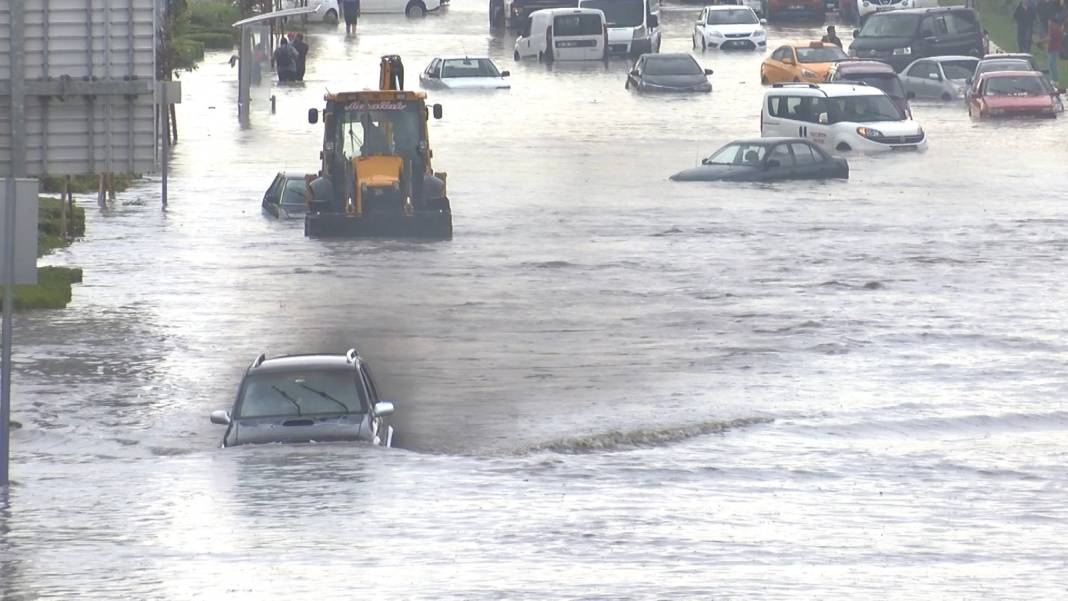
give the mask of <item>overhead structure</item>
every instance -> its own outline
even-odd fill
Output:
[[[262,14],[235,22],[232,27],[239,29],[239,51],[238,58],[239,76],[238,111],[239,121],[243,124],[249,123],[249,112],[251,100],[251,85],[258,82],[263,73],[270,71],[273,42],[272,33],[275,22],[288,18],[317,13],[317,6],[285,9]]]

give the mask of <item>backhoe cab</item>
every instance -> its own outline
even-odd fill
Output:
[[[404,237],[452,239],[451,207],[446,192],[446,174],[432,172],[427,125],[430,115],[423,92],[404,91],[404,71],[400,56],[382,56],[378,91],[347,92],[327,94],[322,115],[324,130],[321,171],[308,185],[309,206],[305,221],[305,235],[315,237]],[[309,123],[318,123],[319,111],[310,109]],[[434,118],[441,119],[441,105],[432,105]]]

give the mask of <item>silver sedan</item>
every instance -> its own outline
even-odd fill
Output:
[[[963,98],[969,81],[973,77],[979,58],[962,55],[960,56],[940,56],[918,59],[906,67],[899,75],[902,84],[909,99],[930,99],[951,100]]]

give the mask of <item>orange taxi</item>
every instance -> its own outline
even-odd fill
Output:
[[[761,85],[767,85],[784,82],[802,82],[819,83],[824,81],[832,64],[849,58],[844,51],[836,45],[819,42],[812,42],[807,45],[790,46],[786,45],[778,48],[760,65]]]

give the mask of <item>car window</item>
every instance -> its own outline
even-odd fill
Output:
[[[919,61],[909,69],[908,76],[919,78],[929,78],[931,74],[936,73],[934,62],[928,61]]]
[[[795,48],[799,62],[804,63],[821,63],[830,62],[847,59],[848,57],[843,50],[834,45],[819,47]]]
[[[1032,69],[1029,61],[1022,59],[997,59],[995,60],[985,60],[978,63],[975,71],[975,75],[988,72],[1007,71],[1028,71]]]
[[[732,165],[757,165],[763,160],[766,149],[764,145],[760,144],[744,144],[738,143],[725,146],[709,157],[702,161],[703,164]]]
[[[377,402],[379,398],[370,372],[370,368],[365,365],[361,365],[361,376],[368,392],[372,403]]]
[[[582,4],[582,8],[592,8],[600,10],[604,13],[605,23],[610,27],[624,27],[631,28],[641,26],[645,21],[645,3],[641,0],[585,0]]]
[[[790,51],[790,47],[781,47],[772,54],[772,58],[775,60],[781,61],[789,56]]]
[[[769,165],[773,161],[777,161],[780,167],[788,167],[793,166],[794,160],[788,148],[789,144],[778,144],[772,148],[768,156],[768,161]]]
[[[897,106],[886,95],[849,96],[827,99],[832,109],[830,118],[832,122],[858,122],[897,121],[904,120],[905,116]]]
[[[1049,94],[1050,90],[1045,87],[1045,77],[1023,76],[1011,76],[1009,77],[993,77],[986,81],[982,94],[993,96],[1024,96]]]
[[[897,75],[890,73],[885,74],[871,74],[849,77],[849,80],[871,86],[880,89],[889,96],[893,98],[905,98],[905,93],[903,87]]]
[[[967,35],[979,33],[979,25],[970,13],[957,11],[949,14],[944,20],[949,33],[957,35]]]
[[[773,116],[793,120],[814,123],[818,123],[818,115],[822,112],[828,112],[823,98],[804,96],[774,96],[769,103],[769,113]]]
[[[265,195],[266,199],[272,202],[277,203],[279,200],[280,192],[283,186],[284,178],[279,175],[275,178]]]
[[[603,32],[603,25],[602,20],[597,14],[580,14],[576,15],[559,15],[554,18],[553,27],[554,37],[581,36],[601,35]]]
[[[915,14],[876,13],[869,18],[860,30],[858,37],[906,37],[910,38],[914,35],[920,20],[920,16]]]
[[[284,417],[329,414],[366,412],[366,400],[362,387],[356,385],[355,374],[350,370],[310,370],[301,372],[267,373],[248,376],[243,386],[236,412],[237,418],[264,417]]]
[[[944,61],[940,64],[944,74],[947,79],[956,79],[961,80],[973,77],[978,63],[977,59],[968,60],[962,59],[962,60]]]
[[[744,8],[710,11],[707,16],[706,22],[711,25],[744,24],[756,24],[760,22],[751,8]]]
[[[282,195],[281,202],[285,205],[305,205],[305,181],[302,179],[287,179]]]
[[[698,75],[703,74],[701,67],[697,64],[696,60],[688,55],[684,56],[665,56],[661,55],[646,57],[643,73],[650,75],[668,76],[679,75]]]
[[[441,62],[441,78],[447,78],[480,77],[499,77],[499,72],[493,63],[488,59],[475,59],[466,58],[462,59],[448,59]]]
[[[533,17],[528,17],[525,22],[522,30],[521,37],[530,37],[532,28]]]
[[[797,165],[809,165],[819,162],[823,159],[814,155],[810,145],[802,143],[794,143],[791,146]]]

